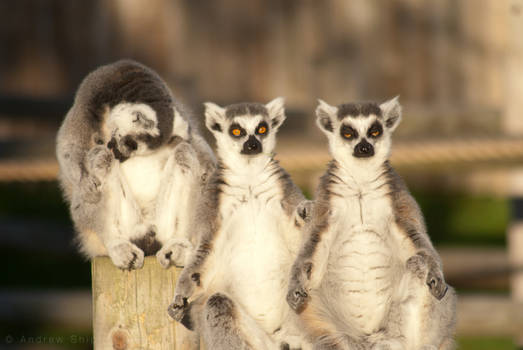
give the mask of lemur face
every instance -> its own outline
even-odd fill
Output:
[[[277,131],[285,119],[283,103],[283,99],[278,98],[265,105],[257,103],[246,103],[230,105],[224,108],[218,106],[212,103],[205,103],[206,125],[216,138],[217,144],[217,150],[222,159],[234,155],[249,159],[262,155],[271,155],[275,146],[275,136]]]
[[[164,130],[164,136],[159,126],[156,112],[149,105],[141,103],[120,103],[113,107],[108,113],[103,129],[102,143],[106,143],[108,148],[111,149],[116,159],[122,162],[133,156],[147,155],[162,145],[166,140],[168,143],[172,136],[176,136],[182,139],[190,139],[190,129],[188,123],[173,106],[172,110],[174,121],[172,126],[172,130]]]
[[[107,147],[111,149],[116,159],[122,162],[134,155],[140,155],[147,154],[154,143],[159,141],[160,135],[160,131],[157,126],[157,121],[156,112],[149,106],[145,104],[127,103],[120,103],[112,108],[109,112],[104,126],[105,132],[104,132],[107,143]]]
[[[318,126],[328,136],[331,153],[336,160],[348,162],[382,162],[388,158],[390,151],[390,136],[401,120],[401,107],[396,98],[379,105],[374,103],[350,104],[343,104],[337,107],[331,106],[321,100],[316,112]]]

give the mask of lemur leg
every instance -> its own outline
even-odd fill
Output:
[[[287,296],[287,302],[292,309],[298,312],[305,306],[309,297],[309,293],[319,286],[326,271],[328,258],[330,247],[333,237],[333,233],[327,229],[326,215],[323,213],[318,217],[316,208],[316,216],[311,219],[317,221],[306,225],[307,237],[300,250],[300,252],[292,267]]]
[[[312,293],[311,298],[301,313],[299,314],[301,323],[313,344],[313,349],[318,350],[361,350],[365,349],[363,342],[338,331],[327,310],[319,298],[319,294]]]
[[[193,247],[188,236],[189,232],[189,224],[192,220],[196,198],[199,193],[200,167],[196,153],[188,143],[184,142],[177,145],[173,153],[167,161],[163,171],[161,192],[156,205],[156,224],[158,237],[165,243],[157,254],[157,259],[164,269],[172,265],[184,266],[189,254]]]
[[[105,228],[103,232],[103,240],[107,248],[108,254],[111,259],[116,266],[123,269],[137,269],[143,267],[144,257],[144,252],[132,242],[132,239],[140,237],[146,234],[149,228],[144,225],[139,207],[135,201],[125,179],[120,170],[119,163],[116,163],[107,176],[106,181],[104,194],[106,202],[106,207],[103,215],[105,218]]]
[[[81,249],[90,257],[108,253],[115,265],[123,269],[140,267],[143,262],[143,252],[129,241],[137,227],[139,213],[131,197],[125,195],[119,167],[119,162],[115,160],[111,151],[103,146],[96,146],[89,150],[85,159],[85,171],[82,175],[78,187],[73,194],[71,202],[71,212],[75,225],[80,233]],[[122,213],[126,214],[124,219]],[[128,217],[132,218],[127,222]]]
[[[256,349],[272,349],[276,347],[274,343],[269,337],[247,313],[240,306],[227,296],[221,293],[217,293],[210,296],[206,301],[203,307],[199,329],[202,337],[205,343],[206,348],[219,350]]]
[[[433,296],[431,292],[426,286],[427,277],[430,273],[431,267],[423,257],[418,255],[411,258],[407,261],[407,271],[404,277],[406,288],[409,294],[407,299],[403,302],[402,306],[403,333],[409,348],[419,348],[424,350],[439,349],[451,350],[455,348],[453,337],[456,319],[455,313],[457,300],[455,290],[449,286],[446,290],[443,297],[439,300]]]

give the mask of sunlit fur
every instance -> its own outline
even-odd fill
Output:
[[[183,106],[174,99],[167,86],[157,74],[147,67],[131,60],[122,60],[98,68],[86,76],[78,89],[73,105],[67,114],[58,132],[56,152],[60,168],[59,180],[70,209],[78,236],[79,249],[89,258],[108,254],[116,266],[123,269],[140,268],[145,255],[157,254],[160,265],[167,267],[172,264],[183,264],[186,250],[190,249],[190,237],[186,236],[187,228],[195,201],[206,176],[214,169],[215,160],[211,150],[197,131],[191,128],[191,116]]]
[[[282,99],[277,99],[267,104],[245,104],[245,108],[229,107],[222,108],[210,103],[206,103],[206,125],[216,138],[218,162],[218,167],[206,189],[206,196],[198,214],[199,222],[194,225],[200,236],[200,243],[178,280],[175,299],[169,313],[176,319],[187,323],[184,299],[189,301],[191,326],[202,334],[206,348],[221,349],[277,349],[286,344],[292,349],[304,347],[302,335],[295,322],[296,317],[285,301],[289,271],[301,241],[297,207],[305,199],[287,174],[273,158],[273,153],[277,131],[285,118]],[[250,136],[255,135],[255,128],[263,121],[267,123],[268,129],[266,136],[256,136],[264,149],[261,153],[248,155],[242,154],[243,145]],[[237,139],[229,133],[230,126],[235,123],[242,127],[247,134]],[[230,110],[244,110],[248,112],[231,115]]]
[[[451,349],[453,345],[452,337],[455,323],[455,292],[444,282],[440,258],[431,243],[419,208],[402,181],[388,163],[392,132],[401,120],[401,108],[396,98],[378,106],[374,104],[350,104],[334,107],[321,101],[317,109],[318,125],[328,138],[332,160],[318,187],[310,221],[305,228],[306,238],[292,270],[287,300],[293,309],[300,311],[300,319],[316,349],[386,349],[390,350]],[[374,155],[362,158],[355,156],[355,146],[364,139],[374,147]],[[383,134],[376,138],[368,136],[369,126],[378,121],[383,127]],[[349,125],[360,135],[348,141],[340,130],[342,124]],[[351,113],[339,113],[340,109]],[[428,283],[434,279],[434,285]]]

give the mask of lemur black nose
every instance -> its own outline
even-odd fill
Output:
[[[356,157],[361,158],[366,157],[370,157],[374,155],[374,149],[372,145],[365,140],[367,139],[363,139],[362,141],[355,146],[353,155]]]
[[[241,152],[242,154],[251,155],[261,153],[262,149],[262,145],[258,139],[253,135],[250,135],[247,141],[244,143],[243,148]]]

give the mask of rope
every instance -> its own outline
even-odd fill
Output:
[[[394,144],[391,156],[391,161],[394,166],[422,166],[434,164],[464,163],[471,162],[514,161],[523,160],[523,139],[474,139],[472,140],[401,142]],[[56,160],[30,161],[0,161],[0,182],[52,181],[56,180],[59,168]],[[278,154],[277,158],[281,161],[282,166],[289,171],[318,170],[323,169],[330,158],[326,148],[319,149],[303,147],[290,149]]]

